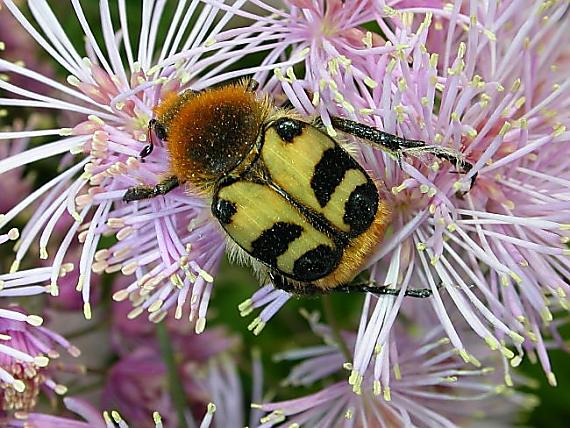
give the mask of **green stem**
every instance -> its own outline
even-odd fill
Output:
[[[162,357],[167,369],[167,376],[171,399],[176,409],[179,428],[197,428],[196,422],[191,417],[187,421],[185,415],[186,398],[176,364],[170,337],[165,322],[158,322],[156,330],[156,334]]]
[[[104,385],[104,381],[100,379],[85,385],[73,386],[69,386],[69,388],[66,395],[70,396],[74,396],[79,395],[101,389]]]
[[[65,336],[67,340],[78,338],[76,337],[81,337],[84,335],[89,334],[99,329],[107,327],[111,324],[111,318],[104,318],[99,321],[95,322],[91,322],[83,328],[77,330],[67,334]]]
[[[322,303],[323,309],[327,323],[331,326],[333,335],[342,353],[346,359],[346,361],[351,361],[353,357],[346,343],[342,337],[339,326],[337,322],[332,305],[332,301],[330,295],[326,294],[322,296]]]

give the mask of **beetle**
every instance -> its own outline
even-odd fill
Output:
[[[170,166],[168,177],[153,187],[143,185],[129,188],[123,198],[126,203],[162,195],[183,184],[209,200],[212,213],[227,236],[227,244],[231,258],[251,264],[262,280],[270,279],[275,287],[297,294],[312,294],[333,291],[350,292],[354,291],[396,295],[399,289],[367,283],[355,284],[353,280],[381,240],[391,219],[390,203],[382,196],[381,186],[335,139],[328,135],[321,123],[308,120],[289,109],[276,107],[268,97],[256,95],[257,83],[250,79],[196,92],[191,90],[168,94],[154,109],[155,118],[150,120],[148,130],[148,144],[141,153],[142,158],[149,156],[154,146],[154,137],[165,142],[168,150]],[[429,145],[422,141],[402,138],[345,118],[331,117],[331,123],[334,129],[354,136],[393,155],[399,160],[405,155],[415,156],[428,153],[455,164],[456,168],[466,173],[473,167],[455,150]],[[408,289],[405,294],[412,297],[427,297],[432,294],[430,289]]]

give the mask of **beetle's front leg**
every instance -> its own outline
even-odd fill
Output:
[[[123,202],[129,202],[133,201],[153,198],[157,196],[164,195],[166,194],[180,185],[178,178],[173,176],[162,181],[153,187],[149,186],[137,186],[129,188],[123,197]]]

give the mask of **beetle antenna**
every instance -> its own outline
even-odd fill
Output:
[[[147,140],[148,144],[144,146],[140,153],[139,152],[139,156],[144,163],[144,158],[148,157],[152,152],[154,148],[154,137],[153,130],[154,132],[154,127],[157,121],[153,117],[149,122],[147,130]]]

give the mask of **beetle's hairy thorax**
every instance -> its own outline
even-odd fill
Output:
[[[183,93],[174,99],[166,98],[160,106],[155,109],[158,121],[165,129],[167,136],[167,147],[169,152],[171,173],[192,187],[209,192],[218,179],[225,176],[245,162],[257,141],[259,132],[270,111],[268,102],[264,99],[258,100],[255,94],[244,90],[243,85],[231,85],[194,94]]]

